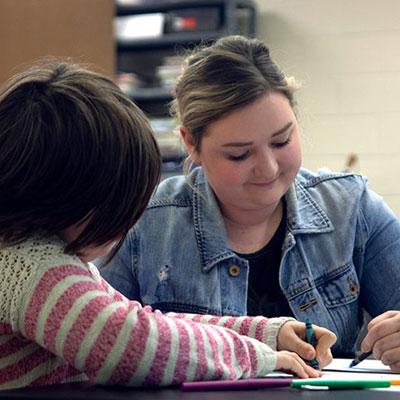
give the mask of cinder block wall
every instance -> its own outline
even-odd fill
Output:
[[[382,195],[395,212],[400,217],[400,0],[267,0],[256,0],[260,14],[258,21],[258,36],[269,44],[273,57],[289,75],[295,76],[303,85],[297,95],[303,138],[303,166],[314,170],[325,166],[333,170],[343,170],[348,153],[355,152],[360,160],[354,167],[355,171],[366,175],[369,179],[370,187]]]

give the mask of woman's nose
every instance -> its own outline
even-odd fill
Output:
[[[257,163],[255,166],[254,171],[256,176],[264,179],[268,181],[275,178],[277,174],[279,168],[278,163],[273,153],[270,149],[266,149],[261,152],[260,153],[257,159]]]

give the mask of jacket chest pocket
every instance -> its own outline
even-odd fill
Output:
[[[360,290],[359,281],[352,263],[348,263],[315,280],[315,285],[322,298],[327,308],[332,308],[351,303],[358,299]]]
[[[301,320],[308,318],[316,324],[331,330],[336,333],[338,339],[333,348],[335,356],[341,356],[351,353],[354,349],[361,322],[359,316],[359,281],[352,263],[347,263],[313,280],[306,278],[301,281],[297,282],[297,287],[292,289],[298,292],[291,298],[291,305],[296,317]]]

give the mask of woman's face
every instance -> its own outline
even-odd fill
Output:
[[[183,134],[185,142],[194,162],[202,165],[210,183],[220,203],[223,212],[243,210],[256,211],[269,208],[274,210],[294,180],[301,164],[301,152],[298,123],[292,108],[286,97],[278,92],[272,92],[249,104],[222,117],[209,125],[202,140],[200,151],[195,153],[190,144],[190,135]]]

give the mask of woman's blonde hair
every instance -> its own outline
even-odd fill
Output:
[[[254,101],[266,93],[278,91],[285,95],[294,109],[295,104],[293,94],[298,87],[293,78],[287,78],[275,62],[271,59],[268,47],[261,41],[257,39],[251,39],[240,36],[229,36],[220,39],[210,46],[197,48],[193,53],[186,58],[184,69],[177,82],[176,93],[171,109],[179,124],[185,127],[193,137],[195,150],[199,152],[202,139],[209,124],[236,109]]]

